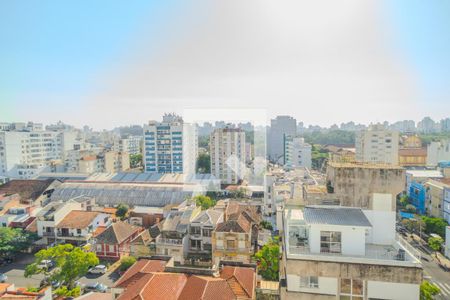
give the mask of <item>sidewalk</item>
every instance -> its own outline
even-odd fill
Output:
[[[432,257],[433,261],[442,265],[445,267],[450,269],[450,260],[439,252],[437,252],[437,259],[435,253],[431,250],[429,250],[433,253],[430,256]],[[425,240],[421,239],[418,235],[414,234],[413,235],[413,240],[418,243],[422,245],[427,248],[428,248],[427,243]],[[406,239],[410,241],[411,239],[409,234]]]

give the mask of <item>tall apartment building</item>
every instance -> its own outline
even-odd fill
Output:
[[[74,148],[75,140],[71,132],[37,131],[0,131],[0,175],[15,178],[20,178],[24,179],[33,177],[41,172],[53,162],[57,160],[61,161],[64,159],[65,151]]]
[[[162,122],[151,121],[146,125],[144,125],[144,172],[171,173],[182,173],[191,174],[195,173],[195,169],[198,149],[198,137],[196,125],[184,123],[181,117],[174,114],[164,114]]]
[[[268,132],[268,156],[270,160],[278,162],[282,160],[284,153],[284,137],[288,135],[292,136],[296,135],[297,126],[296,121],[293,117],[287,116],[277,116],[276,118],[271,120],[271,124],[270,129]]]
[[[382,125],[373,125],[369,127],[369,129],[358,132],[355,137],[356,161],[360,162],[380,164],[389,164],[396,165],[398,164],[399,134],[397,131],[386,130]]]
[[[237,184],[239,180],[244,178],[246,166],[245,164],[246,158],[246,153],[245,132],[239,128],[234,128],[226,126],[228,127],[216,129],[211,133],[210,138],[211,171],[211,173],[221,180],[222,184]]]
[[[304,141],[304,138],[292,136],[287,135],[289,136],[285,136],[284,143],[284,163],[285,167],[290,168],[304,167],[311,168],[312,160],[311,154],[312,146]]]

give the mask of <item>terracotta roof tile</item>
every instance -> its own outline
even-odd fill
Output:
[[[104,231],[97,236],[97,241],[110,244],[119,244],[121,243],[132,235],[139,230],[139,227],[123,222],[115,222]]]
[[[56,227],[59,228],[64,228],[83,229],[89,226],[100,213],[96,211],[90,211],[74,210],[69,213],[58,223]]]
[[[124,273],[118,280],[115,284],[116,287],[120,287],[124,288],[130,284],[130,279],[139,273],[143,273],[160,272],[164,271],[166,262],[161,260],[156,260],[140,259]]]
[[[243,267],[239,267],[225,266],[221,272],[220,277],[228,281],[234,292],[238,297],[243,295],[241,295],[242,289],[248,298],[253,299],[255,291],[256,279],[255,271],[251,268]],[[237,283],[238,285],[232,284]]]
[[[251,224],[245,216],[241,214],[236,220],[228,220],[224,222],[218,224],[215,231],[218,232],[232,232],[249,233],[251,229]]]
[[[3,185],[0,186],[0,196],[5,194],[10,195],[15,194],[19,194],[22,200],[32,199],[33,201],[37,199],[54,181],[55,180],[51,179],[46,180],[12,180]]]
[[[425,148],[401,148],[403,149],[399,149],[399,155],[402,156],[427,156],[427,149]]]
[[[179,300],[193,300],[197,299],[208,300],[220,300],[237,299],[231,288],[226,281],[221,278],[208,277],[204,276],[190,276],[180,295]]]

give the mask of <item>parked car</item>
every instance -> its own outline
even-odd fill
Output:
[[[57,280],[53,280],[51,283],[51,285],[53,289],[57,289],[57,288],[61,287],[62,283],[61,281]]]
[[[8,279],[8,278],[6,274],[0,273],[0,281],[1,283],[5,283]]]
[[[93,274],[105,274],[107,270],[107,267],[104,265],[98,265],[89,269],[88,273]]]
[[[105,293],[107,291],[108,287],[106,285],[96,282],[94,283],[86,284],[86,286],[84,288],[85,291],[92,291]]]
[[[49,270],[50,269],[53,267],[54,267],[54,265],[53,261],[49,260],[43,260],[39,263],[38,268],[43,269]]]

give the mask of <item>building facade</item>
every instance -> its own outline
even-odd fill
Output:
[[[163,122],[151,121],[144,126],[144,172],[171,173],[183,173],[190,174],[195,173],[195,169],[197,156],[198,142],[197,127],[183,122],[182,118],[173,114],[165,114],[162,121]]]
[[[211,173],[219,179],[220,179],[223,184],[237,184],[240,180],[244,178],[246,166],[245,162],[246,160],[246,153],[245,132],[239,128],[224,127],[226,128],[222,128],[216,129],[210,134]]]
[[[290,135],[295,137],[297,129],[296,119],[290,116],[277,116],[276,118],[271,120],[271,125],[268,131],[268,156],[271,161],[278,162],[282,162],[284,153],[284,136]]]
[[[284,163],[285,167],[290,168],[304,167],[311,168],[312,160],[311,154],[312,146],[304,141],[304,138],[287,135],[284,139]]]
[[[398,165],[399,133],[396,131],[387,130],[381,125],[371,125],[368,130],[364,130],[356,133],[355,138],[355,143],[356,153],[355,157],[357,162],[371,163]]]
[[[297,209],[287,210],[285,214],[283,247],[286,254],[283,258],[282,265],[285,274],[287,286],[282,289],[282,299],[405,299],[419,299],[420,287],[422,280],[422,267],[417,255],[410,246],[403,241],[397,241],[395,233],[395,212],[386,210],[389,206],[379,210],[363,210],[356,208],[329,206],[307,206],[303,210]]]

